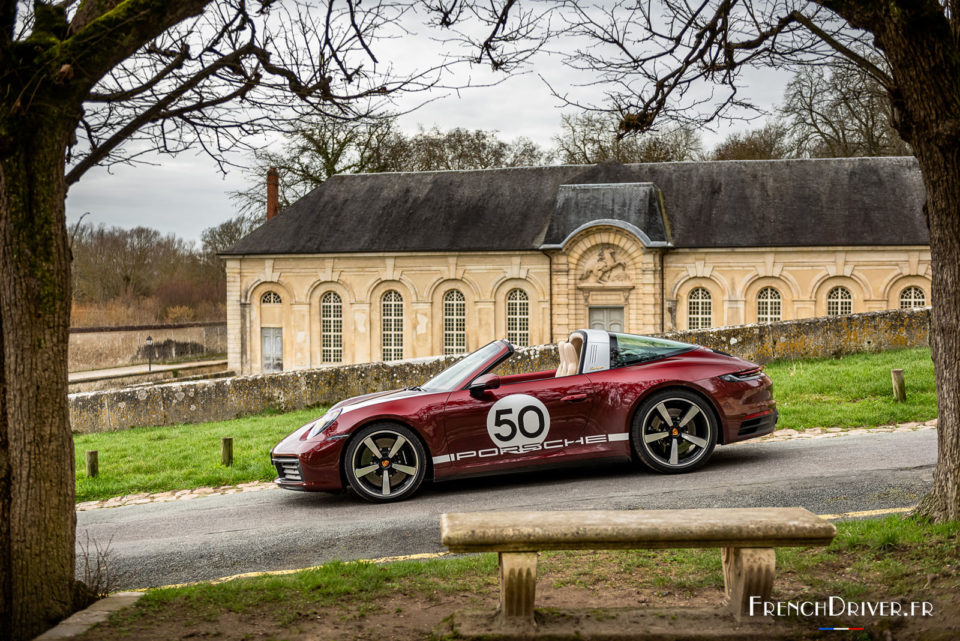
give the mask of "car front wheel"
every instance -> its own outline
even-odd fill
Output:
[[[635,452],[643,463],[654,470],[663,473],[677,473],[690,471],[699,468],[710,458],[716,444],[718,427],[714,412],[701,397],[687,390],[677,389],[656,393],[643,403],[634,416],[631,432],[631,441]]]
[[[348,444],[344,460],[346,479],[353,490],[363,498],[372,502],[385,502],[403,500],[416,492],[423,480],[426,469],[426,452],[418,436],[404,426],[392,424],[374,424],[359,430]]]

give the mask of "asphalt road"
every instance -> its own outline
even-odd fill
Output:
[[[116,589],[156,586],[211,579],[247,572],[305,567],[329,561],[368,558],[440,551],[439,515],[445,512],[505,509],[636,509],[717,507],[803,506],[819,514],[910,506],[928,489],[936,456],[936,431],[867,434],[719,447],[706,467],[692,474],[665,476],[646,472],[628,464],[609,465],[451,482],[425,487],[413,500],[384,506],[368,504],[348,494],[336,495],[275,490],[206,497],[201,499],[78,512],[78,572],[82,565],[82,544],[93,550],[93,540],[106,550]]]

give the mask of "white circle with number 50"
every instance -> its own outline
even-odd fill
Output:
[[[546,407],[541,401],[529,395],[516,394],[503,397],[492,406],[487,416],[487,431],[494,444],[500,447],[542,443],[546,439],[550,425],[550,417]]]

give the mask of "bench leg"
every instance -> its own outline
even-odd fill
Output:
[[[537,570],[537,552],[500,552],[499,557],[500,601],[500,618],[503,623],[533,623],[534,606]]]
[[[763,601],[769,600],[775,572],[775,552],[773,548],[732,548],[728,547],[721,550],[725,587],[726,604],[738,622],[750,613],[750,596],[758,597]]]

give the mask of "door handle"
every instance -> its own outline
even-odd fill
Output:
[[[578,402],[586,399],[588,394],[582,393],[580,394],[574,394],[565,396],[561,398],[562,401],[569,402]]]

